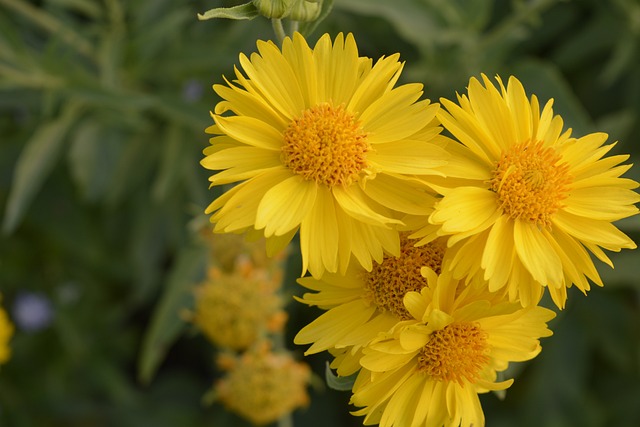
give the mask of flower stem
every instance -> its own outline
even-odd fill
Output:
[[[280,43],[283,41],[286,35],[284,29],[283,24],[281,19],[275,19],[275,18],[271,20],[274,31]]]

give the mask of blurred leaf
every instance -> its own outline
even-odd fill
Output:
[[[356,373],[346,377],[343,377],[335,375],[330,367],[329,363],[327,361],[325,371],[325,377],[328,387],[335,390],[340,391],[351,391],[356,379],[358,374]]]
[[[556,66],[551,63],[532,60],[527,60],[521,62],[513,67],[513,73],[523,84],[528,95],[535,94],[540,101],[541,107],[550,99],[554,99],[554,113],[562,116],[564,123],[564,129],[573,128],[572,136],[579,137],[591,132],[593,127],[591,119],[583,106]]]
[[[153,197],[155,201],[163,201],[168,195],[171,189],[176,185],[188,153],[184,146],[185,142],[182,129],[178,126],[174,125],[168,129],[166,137],[164,141],[160,162],[160,167],[152,192]]]
[[[601,77],[606,84],[611,84],[617,80],[622,75],[625,70],[632,62],[637,60],[638,44],[636,39],[630,35],[627,37],[621,37],[619,41],[617,42],[607,65],[602,72]]]
[[[399,34],[403,36],[406,40],[418,46],[428,46],[437,35],[439,27],[431,11],[426,2],[419,0],[352,0],[344,2],[338,1],[335,5],[335,7],[359,14],[380,17],[385,19],[394,25]]]
[[[103,196],[113,177],[117,162],[123,147],[123,137],[116,129],[103,127],[95,118],[91,117],[83,121],[75,132],[68,155],[70,169],[76,183],[87,200],[95,201]]]
[[[89,17],[96,19],[100,17],[102,10],[99,3],[98,3],[93,0],[48,0],[48,3],[55,4],[66,8],[83,14]]]
[[[189,306],[192,299],[191,288],[204,277],[207,260],[207,252],[199,247],[186,247],[181,250],[166,282],[164,292],[153,313],[150,325],[145,335],[141,352],[138,362],[139,379],[144,383],[150,383],[158,367],[164,358],[170,346],[178,336],[185,325],[184,321],[180,316],[180,312]]]
[[[209,10],[203,14],[198,14],[197,16],[199,20],[205,20],[217,18],[222,18],[238,20],[250,20],[255,18],[259,15],[258,11],[251,1],[248,3],[228,8],[217,8]]]
[[[610,257],[614,265],[613,269],[607,265],[600,263],[595,264],[604,283],[605,287],[614,287],[626,285],[627,286],[631,285],[640,291],[640,279],[638,276],[638,253],[634,251],[621,251],[623,252],[610,254]],[[637,226],[640,221],[638,218],[634,218]]]
[[[70,127],[74,124],[80,111],[78,104],[69,104],[59,117],[40,126],[25,145],[17,161],[3,220],[2,228],[5,233],[11,233],[16,227],[33,199],[42,186],[55,165]]]

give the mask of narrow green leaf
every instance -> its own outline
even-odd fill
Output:
[[[207,252],[201,247],[185,247],[179,254],[165,285],[164,292],[153,313],[150,325],[146,333],[138,362],[139,378],[141,382],[146,383],[150,382],[172,343],[175,341],[185,326],[185,322],[180,315],[181,310],[188,308],[192,305],[191,287],[198,283],[204,277],[207,259]]]
[[[256,18],[259,14],[257,9],[252,2],[228,8],[215,8],[209,10],[203,14],[198,14],[197,16],[199,20],[205,20],[217,18],[222,18],[238,20],[250,20]]]
[[[329,363],[327,361],[325,372],[325,379],[329,388],[340,391],[351,391],[357,377],[357,373],[351,375],[346,377],[341,377],[334,374],[330,367]]]
[[[30,204],[42,186],[55,165],[64,144],[67,133],[76,120],[80,109],[74,104],[67,107],[65,111],[57,118],[39,127],[25,146],[17,160],[7,204],[5,210],[2,227],[4,233],[9,234],[16,228]]]

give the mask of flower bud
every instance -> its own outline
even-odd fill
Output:
[[[279,19],[287,17],[291,8],[292,3],[296,0],[253,0],[253,4],[257,9],[260,14],[270,19]]]
[[[314,0],[294,0],[288,17],[292,20],[306,22],[313,21],[318,18],[321,11],[321,2]]]

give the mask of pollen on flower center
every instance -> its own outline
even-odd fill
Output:
[[[295,173],[301,175],[308,180],[313,180],[331,187],[337,185],[348,185],[357,180],[361,171],[367,167],[367,153],[370,149],[366,133],[352,114],[345,110],[343,106],[334,107],[327,103],[322,103],[306,110],[298,117],[293,120],[284,131],[284,143],[281,150],[283,163]]]
[[[444,253],[445,246],[442,240],[437,240],[419,247],[414,246],[416,240],[411,240],[401,233],[401,248],[399,257],[386,257],[381,264],[374,265],[373,269],[365,275],[365,287],[367,298],[382,311],[387,311],[404,320],[411,319],[411,316],[404,306],[403,301],[405,294],[410,291],[419,291],[427,284],[425,279],[421,274],[421,267],[429,267],[439,274]]]
[[[490,189],[497,194],[499,203],[504,212],[513,219],[521,219],[542,226],[549,227],[551,222],[551,216],[562,207],[562,202],[567,196],[567,186],[571,181],[568,164],[560,161],[560,155],[551,147],[544,147],[542,142],[531,143],[526,142],[513,146],[502,154],[493,171],[493,177],[490,182]]]
[[[473,383],[477,381],[479,373],[489,361],[487,339],[487,333],[481,329],[479,325],[475,323],[464,322],[451,324],[442,329],[432,333],[428,342],[421,350],[418,356],[418,371],[426,373],[437,381],[454,381],[462,385],[463,378]]]

